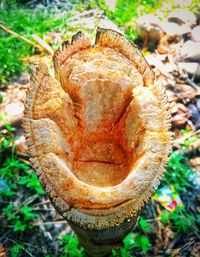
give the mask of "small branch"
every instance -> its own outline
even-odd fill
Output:
[[[34,206],[37,207],[35,206],[43,205],[47,203],[51,203],[50,200],[46,200],[35,204]]]
[[[31,224],[34,226],[47,225],[61,224],[67,224],[67,221],[63,220],[59,221],[47,222],[42,223],[44,222],[36,223]]]
[[[1,24],[0,23],[0,28],[1,28],[5,31],[9,33],[17,38],[21,39],[22,40],[36,48],[40,50],[43,49],[48,53],[48,54],[53,55],[54,53],[51,47],[43,40],[38,36],[34,34],[32,36],[39,45],[35,44],[35,43],[14,31],[8,28]]]
[[[54,52],[50,45],[49,45],[42,39],[37,35],[33,34],[32,36],[39,45],[46,50],[49,54],[53,56]]]
[[[9,230],[4,233],[6,234],[3,234],[0,238],[0,242],[2,242],[5,237],[10,233],[13,231],[10,229]]]
[[[28,254],[29,256],[34,257],[28,250],[23,247],[22,246],[22,250]],[[18,244],[18,242],[14,240],[13,240],[10,238],[6,237],[6,239],[14,243],[14,244]]]
[[[54,211],[54,209],[52,208],[46,208],[48,209],[42,208],[37,208],[39,209],[35,208],[34,207],[34,211]]]
[[[8,28],[1,24],[0,23],[0,28],[1,28],[5,31],[24,41],[33,46],[36,48],[40,49],[40,47],[30,40],[24,37]]]

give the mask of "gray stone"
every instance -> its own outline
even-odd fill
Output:
[[[117,0],[105,0],[106,5],[108,6],[109,10],[114,11],[115,9],[116,4]]]
[[[169,21],[179,23],[177,24],[181,24],[180,25],[185,23],[189,25],[189,26],[193,26],[195,25],[197,21],[196,17],[193,12],[192,12],[188,10],[184,10],[178,9],[173,11],[169,14],[168,19]]]
[[[197,27],[194,27],[191,33],[191,39],[194,41],[199,42],[200,40],[200,26],[195,26]]]
[[[200,76],[200,65],[198,63],[194,62],[186,63],[188,62],[179,62],[178,64],[179,68],[183,69],[184,70],[191,75],[194,75],[195,73],[195,78],[198,78],[199,80]]]
[[[181,60],[187,60],[200,61],[200,42],[195,42],[193,41],[189,40],[185,42],[182,47],[178,53],[178,59]]]
[[[188,24],[184,24],[180,25],[174,22],[171,22],[165,21],[161,23],[160,26],[165,33],[169,35],[183,35],[191,32],[191,29],[189,25]]]

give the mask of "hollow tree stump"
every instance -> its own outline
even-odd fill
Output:
[[[79,32],[72,38],[71,42],[64,42],[61,49],[55,52],[53,59],[56,79],[50,75],[45,64],[40,64],[32,75],[31,80],[31,86],[27,94],[25,110],[24,128],[30,155],[30,160],[44,188],[58,212],[67,220],[90,256],[106,256],[110,251],[112,246],[120,242],[135,224],[138,212],[156,189],[164,172],[164,166],[171,148],[170,117],[165,91],[162,86],[154,81],[154,75],[139,50],[120,34],[114,31],[98,28],[95,43],[93,47],[90,41],[83,33]]]

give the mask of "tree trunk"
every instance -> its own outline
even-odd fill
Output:
[[[105,229],[100,230],[90,229],[86,229],[82,228],[77,225],[70,222],[68,222],[70,225],[72,229],[76,234],[78,237],[80,242],[84,247],[88,255],[92,257],[101,257],[106,256],[110,254],[113,247],[114,248],[120,246],[124,237],[131,231],[135,224],[137,219],[137,216],[133,216],[131,219],[125,220],[120,224],[114,227],[112,227]]]

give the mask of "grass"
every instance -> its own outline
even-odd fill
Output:
[[[107,17],[109,17],[115,23],[120,27],[123,27],[124,29],[125,34],[129,40],[134,41],[136,41],[138,37],[136,30],[135,32],[136,19],[141,15],[149,13],[153,13],[157,10],[162,6],[162,1],[160,0],[139,0],[135,1],[129,0],[124,1],[122,0],[118,0],[116,3],[115,9],[113,12],[109,10],[107,6],[106,5],[104,0],[98,0],[99,5],[104,11]]]
[[[39,8],[34,10],[23,7],[20,8],[14,5],[12,8],[0,9],[0,23],[23,36],[33,41],[32,34],[36,34],[42,38],[46,33],[52,31],[56,32],[60,32],[65,27],[70,14],[65,12],[59,14],[52,10],[44,8]],[[27,43],[11,35],[4,31],[0,27],[0,46],[1,50],[0,61],[0,86],[4,85],[11,79],[13,75],[19,74],[29,67],[23,63],[23,58],[31,55],[35,53],[35,49]],[[55,48],[55,46],[52,47]]]
[[[30,166],[19,160],[15,154],[15,147],[14,142],[15,140],[12,133],[14,129],[10,124],[6,124],[1,128],[0,135],[0,155],[1,159],[0,172],[0,190],[1,214],[0,218],[1,230],[1,234],[6,233],[8,227],[11,226],[13,233],[23,232],[32,228],[31,222],[39,216],[33,212],[33,208],[31,206],[27,206],[28,201],[33,198],[39,197],[45,193],[42,189],[35,173],[31,170]],[[27,191],[25,195],[20,195],[25,191]],[[27,200],[24,198],[28,196]]]
[[[120,26],[122,26],[130,22],[135,18],[136,18],[140,15],[142,15],[148,13],[152,13],[154,12],[161,7],[161,1],[159,0],[141,0],[135,1],[129,0],[125,1],[121,0],[118,0],[117,2],[115,11],[111,14],[111,18]]]

